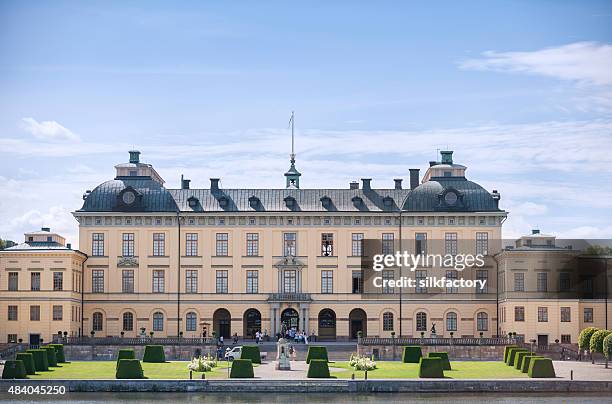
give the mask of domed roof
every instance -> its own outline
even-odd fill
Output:
[[[407,211],[420,212],[443,211],[464,211],[468,212],[493,211],[500,211],[497,200],[485,189],[481,186],[463,177],[434,177],[410,191],[403,208]],[[445,200],[444,196],[451,192],[457,195]]]
[[[92,192],[88,194],[80,211],[102,212],[111,211],[121,211],[120,205],[120,196],[123,191],[129,188],[134,190],[140,197],[138,207],[138,211],[145,212],[161,212],[176,211],[177,207],[172,195],[162,185],[148,177],[139,177],[135,178],[125,177],[118,177],[113,180],[107,181],[96,187]]]

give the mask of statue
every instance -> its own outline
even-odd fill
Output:
[[[290,364],[289,349],[289,340],[282,337],[277,341],[277,359],[276,370],[291,370]]]
[[[435,323],[432,323],[431,333],[431,337],[434,338],[436,338],[436,334]]]

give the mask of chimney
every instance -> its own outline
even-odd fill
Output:
[[[140,163],[139,162],[139,158],[140,152],[136,150],[131,150],[133,151],[129,151],[130,158],[129,159],[129,163],[136,164]]]
[[[371,184],[370,186],[371,180],[371,178],[363,178],[361,179],[363,184],[362,189],[365,191],[371,190]]]
[[[43,227],[42,226],[41,231],[46,232],[50,232],[50,228],[48,227]]]
[[[535,235],[540,234],[540,230],[538,229],[533,229],[532,231],[532,235]]]
[[[494,200],[497,208],[499,208],[499,202],[501,197],[500,193],[496,190],[493,190],[492,193],[492,197]]]
[[[351,181],[350,184],[350,188],[348,189],[353,190],[359,189],[359,182],[355,181]]]
[[[419,175],[420,169],[416,168],[412,169],[409,169],[410,175],[410,189],[412,190],[419,186],[419,182],[420,180]]]
[[[183,177],[183,175],[181,175],[181,189],[190,189],[190,180]]]
[[[395,187],[396,190],[398,190],[402,189],[402,179],[394,179]]]
[[[71,247],[71,243],[67,243],[66,246],[67,249],[71,250],[72,248]]]
[[[211,192],[218,192],[219,190],[219,183],[220,179],[218,178],[210,178],[210,188]]]

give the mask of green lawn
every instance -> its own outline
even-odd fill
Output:
[[[493,362],[469,361],[451,361],[452,371],[444,371],[445,377],[456,379],[496,379],[519,378],[526,378],[527,374],[521,372],[512,367],[508,366],[501,361]],[[412,363],[390,362],[377,362],[377,369],[368,372],[368,379],[418,378],[418,364]],[[332,375],[338,378],[350,378],[354,372],[356,379],[364,379],[364,371],[356,371],[346,362],[335,362],[329,364]]]
[[[39,372],[35,375],[27,376],[32,379],[115,379],[115,361],[75,361],[69,363],[61,364],[61,367],[52,367],[49,371]],[[142,363],[142,365],[145,377],[151,379],[189,379],[189,371],[187,368],[188,361],[173,361],[164,363]],[[227,362],[218,362],[218,366],[209,372],[205,372],[206,378],[227,378]],[[193,379],[197,379],[201,378],[201,373],[193,372]]]
[[[76,361],[53,368],[49,371],[28,376],[32,379],[115,379],[115,361]],[[451,363],[453,370],[444,372],[447,378],[460,379],[492,379],[527,378],[526,374],[506,365],[502,362],[459,361]],[[184,361],[173,361],[164,363],[142,363],[145,377],[149,379],[189,379],[188,362]],[[378,369],[368,372],[368,379],[413,379],[418,378],[418,363],[384,362],[377,362]],[[356,379],[364,379],[364,371],[354,371],[347,362],[329,362],[332,377],[350,379],[354,372]],[[207,379],[222,379],[227,378],[227,362],[219,362],[218,366],[213,371],[205,373]],[[193,378],[197,379],[201,378],[201,373],[194,373]]]

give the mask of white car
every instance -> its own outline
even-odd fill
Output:
[[[242,346],[236,346],[232,348],[227,348],[224,355],[225,360],[232,361],[236,359],[240,359],[241,356]],[[263,362],[265,360],[267,356],[263,351],[260,355],[260,356]]]
[[[232,361],[236,359],[240,359],[241,354],[242,346],[236,346],[232,348],[227,348],[224,357],[227,360]]]

